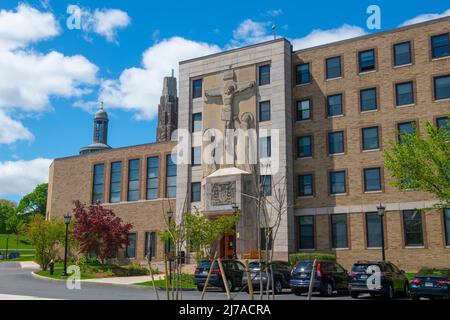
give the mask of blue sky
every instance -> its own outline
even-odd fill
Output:
[[[92,141],[92,114],[99,100],[103,100],[110,116],[109,144],[114,147],[153,142],[155,138],[156,122],[155,113],[161,88],[162,77],[169,74],[173,67],[177,73],[177,61],[271,38],[271,20],[275,19],[277,34],[288,38],[299,48],[397,27],[414,17],[418,21],[450,14],[449,0],[405,1],[239,1],[216,4],[212,1],[139,1],[135,0],[93,1],[32,0],[20,2],[9,0],[1,0],[0,5],[0,198],[17,200],[37,184],[47,180],[48,165],[54,158],[78,154],[78,149]],[[373,3],[381,8],[381,30],[368,30],[366,24],[367,16],[366,9]],[[68,5],[77,5],[81,10],[81,29],[70,29],[66,26]]]

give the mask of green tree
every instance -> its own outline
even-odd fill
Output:
[[[3,234],[8,232],[8,227],[7,222],[10,217],[10,216],[15,215],[16,203],[13,202],[8,200],[0,199],[0,234]]]
[[[46,221],[42,215],[38,214],[32,216],[25,230],[29,239],[35,248],[35,257],[36,261],[44,271],[47,270],[48,265],[52,259],[54,260],[58,255],[58,249],[64,244],[65,236],[65,226],[63,222],[58,220]]]
[[[241,217],[240,214],[236,214],[228,216],[222,216],[212,219],[197,212],[195,213],[188,213],[185,215],[186,223],[186,230],[190,243],[191,249],[202,252],[207,257],[211,257],[213,253],[211,252],[214,241],[224,234],[233,231]]]
[[[40,214],[44,216],[46,215],[47,198],[48,188],[48,184],[44,183],[39,185],[30,193],[24,196],[20,201],[17,207],[17,212],[21,214],[31,216],[29,215]]]
[[[384,157],[385,167],[391,172],[394,179],[391,184],[403,190],[414,189],[434,194],[439,200],[437,207],[450,207],[450,131],[448,126],[443,126],[439,129],[428,122],[425,127],[427,136],[421,137],[419,133],[401,135],[401,143],[390,142],[391,147],[384,152]]]

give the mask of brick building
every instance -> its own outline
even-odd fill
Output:
[[[162,214],[170,202],[176,216],[195,208],[212,217],[222,214],[230,214],[237,205],[242,211],[242,218],[235,233],[226,235],[217,244],[222,256],[241,255],[257,250],[261,225],[255,221],[254,204],[243,194],[253,191],[248,182],[251,176],[247,163],[226,165],[204,164],[201,156],[206,147],[204,133],[211,127],[223,132],[227,129],[256,128],[259,140],[259,164],[269,164],[264,176],[264,188],[270,191],[276,185],[286,187],[285,199],[290,205],[282,219],[279,232],[273,244],[278,257],[286,258],[289,253],[300,251],[335,252],[339,261],[348,268],[357,259],[381,259],[381,225],[384,226],[386,257],[407,271],[414,271],[423,266],[450,266],[450,210],[428,210],[437,200],[430,194],[414,191],[401,191],[391,186],[389,172],[383,169],[383,151],[391,140],[401,140],[401,133],[422,130],[426,121],[445,126],[450,112],[450,60],[449,47],[450,19],[449,17],[316,47],[294,51],[288,39],[280,39],[180,62],[179,99],[160,99],[177,105],[175,126],[164,124],[170,131],[176,126],[190,132],[189,161],[176,165],[176,179],[173,166],[167,168],[167,157],[176,143],[170,141],[126,148],[110,149],[78,156],[55,160],[50,169],[48,216],[62,215],[71,209],[71,200],[78,199],[88,203],[98,198],[125,220],[135,225],[136,249],[129,250],[138,260],[144,257],[146,244],[155,246],[159,259],[164,249],[152,232],[163,229]],[[376,211],[380,202],[386,207],[383,225]],[[111,179],[115,172],[120,172],[120,188]],[[158,155],[158,166],[155,171],[155,159]]]

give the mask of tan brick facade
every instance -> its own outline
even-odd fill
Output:
[[[166,163],[167,155],[171,154],[175,144],[171,142],[151,144],[115,149],[87,155],[58,159],[53,162],[50,168],[48,203],[48,218],[61,217],[67,213],[71,213],[73,209],[73,201],[78,200],[87,204],[92,203],[93,169],[95,164],[104,164],[104,205],[111,210],[125,222],[133,225],[132,233],[136,233],[136,260],[144,260],[145,232],[159,232],[165,230],[166,226],[165,219],[165,214],[169,208],[175,209],[175,199],[165,199],[166,181]],[[158,187],[159,199],[153,200],[146,200],[147,157],[159,156],[159,183]],[[135,202],[127,202],[128,174],[128,162],[134,159],[140,159],[140,200]],[[111,163],[121,161],[122,165],[121,180],[121,203],[109,203],[111,167]],[[158,260],[162,259],[164,251],[164,245],[157,236],[156,250]],[[123,258],[123,251],[118,255]]]
[[[397,140],[396,123],[416,120],[419,132],[423,132],[426,121],[435,122],[436,118],[444,116],[450,112],[450,100],[434,101],[433,77],[450,73],[450,57],[435,60],[431,59],[430,36],[450,32],[450,19],[443,20],[342,42],[294,52],[293,57],[294,75],[297,63],[310,63],[312,84],[295,86],[293,90],[293,114],[296,115],[296,102],[306,98],[312,99],[312,120],[294,122],[293,146],[297,149],[297,136],[313,135],[313,157],[306,159],[298,159],[295,151],[294,170],[296,175],[314,174],[314,197],[298,197],[298,185],[294,183],[297,214],[316,213],[316,250],[331,251],[329,215],[319,213],[348,213],[349,248],[336,251],[338,259],[348,268],[357,259],[381,259],[380,249],[367,249],[364,214],[360,208],[371,207],[370,211],[376,211],[375,206],[379,203],[389,204],[386,219],[386,236],[387,258],[406,270],[414,271],[424,265],[437,266],[450,266],[450,248],[446,247],[442,211],[427,211],[423,220],[424,238],[424,248],[405,248],[403,224],[400,210],[391,210],[407,203],[416,203],[419,209],[434,200],[430,194],[411,191],[400,191],[389,184],[390,178],[389,172],[383,169],[383,150],[389,147],[389,140]],[[364,193],[363,169],[372,167],[382,167],[382,192]],[[395,84],[411,80],[414,84],[414,106],[396,107]],[[393,67],[393,44],[411,41],[412,64],[400,67]],[[345,195],[329,195],[329,171],[346,170],[347,191]],[[380,149],[373,151],[362,151],[362,128],[378,126],[380,135]],[[327,132],[344,130],[345,140],[345,153],[328,156]],[[360,89],[377,88],[378,109],[374,111],[360,112]],[[358,52],[375,48],[376,70],[362,74],[358,72]],[[343,93],[343,116],[327,118],[326,96]],[[342,78],[327,80],[325,74],[325,62],[327,58],[341,56]]]

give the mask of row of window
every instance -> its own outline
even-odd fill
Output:
[[[364,192],[379,192],[383,190],[383,173],[381,167],[363,168]],[[347,170],[337,170],[335,171],[330,171],[328,177],[329,195],[336,195],[347,194]],[[315,187],[314,174],[302,174],[298,176],[298,197],[310,197],[315,195]]]
[[[411,81],[404,82],[395,84],[395,92],[396,106],[406,106],[415,104],[414,82]],[[374,111],[379,109],[378,94],[378,89],[375,87],[360,90],[359,98],[360,110],[362,112]],[[340,116],[344,115],[344,97],[342,93],[327,96],[326,101],[326,117],[332,117]],[[450,99],[450,75],[434,77],[434,96],[436,100]],[[311,120],[312,116],[312,107],[313,103],[311,98],[308,98],[297,101],[297,121]],[[260,103],[260,121],[265,121],[270,120],[270,110],[267,110],[267,105],[261,105]],[[262,119],[261,114],[265,113]]]
[[[144,257],[150,256],[152,258],[156,258],[156,253],[157,233],[155,232],[145,232],[144,255]],[[132,259],[136,258],[137,248],[137,233],[129,233],[127,237],[128,237],[128,244],[126,247],[125,254],[126,258]]]
[[[147,157],[146,198],[148,200],[159,199],[159,156]],[[136,201],[140,200],[140,159],[133,159],[128,161],[127,201]],[[122,181],[122,162],[118,161],[111,163],[109,203],[118,203],[122,201],[121,197]],[[105,164],[94,164],[92,203],[104,202],[104,188]],[[166,185],[165,196],[168,198],[176,198],[176,180],[177,168],[172,155],[166,155]]]
[[[361,129],[361,147],[362,151],[379,150],[381,145],[380,136],[380,126],[369,126]],[[335,131],[327,133],[327,143],[328,155],[345,154],[345,131]],[[309,158],[313,157],[313,135],[305,135],[297,138],[297,158]],[[397,124],[397,138],[400,143],[402,143],[403,139],[402,137],[406,134],[411,134],[416,132],[417,124],[415,121],[408,121]],[[436,119],[436,126],[439,128],[444,127],[450,129],[450,122],[449,117],[445,116]]]
[[[413,64],[413,48],[411,40],[394,44],[392,48],[393,54],[393,66],[396,67]],[[449,33],[439,34],[441,35],[432,36],[430,41],[431,47],[431,59],[437,59],[447,57],[449,56]],[[361,73],[373,71],[377,69],[376,49],[370,49],[358,52],[358,72]],[[325,59],[325,79],[334,79],[343,77],[342,56],[336,56]],[[296,85],[303,85],[310,84],[312,80],[310,66],[310,62],[306,63],[302,63],[296,66]]]
[[[419,247],[424,246],[424,228],[422,212],[418,210],[404,210],[402,213],[403,232],[404,244],[407,247]],[[349,237],[348,232],[348,219],[347,214],[330,214],[331,232],[331,244],[333,249],[341,249],[348,248]],[[381,216],[376,212],[365,213],[365,236],[367,248],[379,248],[382,246],[381,231],[382,223]],[[300,216],[298,219],[298,233],[299,231],[298,243],[299,249],[315,249],[315,216]],[[444,209],[444,220],[445,238],[446,246],[450,246],[450,209]]]

